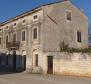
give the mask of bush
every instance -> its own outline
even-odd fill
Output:
[[[79,52],[86,53],[91,53],[91,48],[89,47],[90,48],[81,49],[73,48],[69,48],[67,44],[66,45],[64,41],[60,43],[60,52],[64,52],[75,53],[73,52],[81,53]]]

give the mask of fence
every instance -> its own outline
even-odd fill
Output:
[[[6,68],[9,69],[11,71],[22,71],[26,69],[26,56],[18,55],[8,54],[8,55],[4,53],[0,53],[0,65],[4,67],[8,67]]]

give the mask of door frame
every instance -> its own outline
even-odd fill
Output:
[[[47,56],[47,74],[53,74],[53,56]],[[50,61],[51,63],[52,64],[49,63]]]

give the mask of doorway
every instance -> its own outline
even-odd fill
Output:
[[[48,69],[47,72],[49,74],[53,74],[53,56],[48,56],[47,59],[47,64],[48,62],[47,69]]]
[[[35,66],[38,66],[38,54],[35,54]]]

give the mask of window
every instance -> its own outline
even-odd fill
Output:
[[[22,41],[25,41],[25,31],[22,31]]]
[[[37,32],[37,28],[34,28],[33,31],[33,39],[37,39],[37,35],[38,37],[37,33],[38,34]]]
[[[36,19],[39,17],[36,15],[35,14],[33,18]]]
[[[13,37],[13,41],[16,41],[16,34],[14,34]]]
[[[3,29],[0,29],[0,33],[2,30]]]
[[[8,43],[9,39],[7,35],[6,38],[6,43]]]
[[[77,42],[81,42],[81,32],[79,31],[77,31]]]
[[[6,29],[10,28],[8,27],[10,26],[6,26]]]
[[[0,46],[1,44],[1,36],[0,38]]]
[[[16,26],[16,23],[14,23],[14,26]]]
[[[71,12],[70,11],[66,11],[66,19],[70,21],[72,20],[71,16]]]
[[[25,19],[21,22],[25,23],[27,21]]]
[[[35,54],[35,66],[38,66],[38,54]]]

